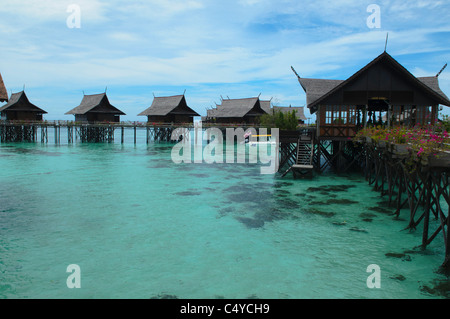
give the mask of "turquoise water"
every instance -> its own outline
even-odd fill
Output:
[[[371,188],[360,174],[337,176],[330,173],[315,176],[312,180],[293,180],[291,176],[261,175],[259,164],[176,164],[171,161],[172,144],[160,143],[146,144],[141,135],[136,146],[132,142],[104,144],[0,144],[0,298],[160,298],[170,296],[184,298],[442,298],[444,293],[435,287],[448,279],[437,271],[444,259],[444,245],[441,234],[423,253],[413,248],[421,244],[421,224],[416,232],[403,231],[407,224],[407,211],[402,212],[402,219],[395,220],[385,212],[394,210],[381,203],[386,200]],[[81,288],[68,289],[66,282],[69,274],[66,269],[69,264],[78,264],[81,270]],[[381,288],[368,289],[366,280],[370,274],[366,270],[371,263],[379,265],[381,272]]]

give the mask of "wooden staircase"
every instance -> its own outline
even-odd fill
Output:
[[[314,167],[313,164],[313,156],[314,144],[313,140],[310,136],[306,135],[300,135],[297,143],[297,147],[296,162],[281,176],[283,177],[291,171],[293,172],[294,178],[311,175]]]

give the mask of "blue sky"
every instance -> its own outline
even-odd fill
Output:
[[[384,51],[386,34],[389,33],[388,52],[416,76],[434,76],[450,58],[450,1],[398,0],[365,1],[347,0],[338,1],[262,0],[158,0],[136,1],[72,0],[0,0],[0,36],[2,43],[0,54],[0,71],[9,93],[25,90],[31,102],[48,111],[46,119],[73,119],[65,113],[79,104],[84,94],[102,93],[106,89],[111,103],[126,113],[122,120],[145,121],[138,113],[150,106],[154,95],[159,96],[183,94],[186,89],[187,104],[202,115],[223,97],[236,98],[259,96],[281,106],[305,106],[306,97],[290,67],[294,67],[301,77],[346,79]],[[366,21],[372,13],[366,10],[371,3],[380,7],[380,28],[369,28]],[[72,3],[80,7],[80,28],[68,28],[67,21],[72,13],[66,10]],[[441,89],[450,97],[450,67],[439,76]]]

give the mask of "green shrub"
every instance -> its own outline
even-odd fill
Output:
[[[298,125],[298,121],[296,115],[296,110],[291,111],[286,113],[279,111],[274,112],[274,114],[265,114],[260,117],[260,122],[261,126],[268,128],[278,128],[281,130],[296,130]]]

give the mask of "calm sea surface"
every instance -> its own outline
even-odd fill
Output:
[[[373,190],[360,174],[338,176],[330,173],[315,176],[312,180],[295,180],[290,176],[260,175],[260,164],[174,164],[171,159],[172,144],[160,143],[146,144],[144,136],[139,136],[137,144],[130,139],[124,144],[66,144],[54,145],[50,135],[48,144],[34,143],[0,144],[0,298],[163,298],[168,296],[182,298],[441,298],[448,297],[448,278],[436,271],[444,260],[444,243],[441,234],[424,252],[413,248],[421,244],[421,224],[416,232],[406,231],[408,211],[403,211],[397,221],[390,214],[395,210],[386,206],[386,199]],[[81,288],[68,289],[66,281],[69,275],[67,266],[77,264],[81,271]],[[380,288],[367,288],[367,267],[373,263],[380,267]]]

